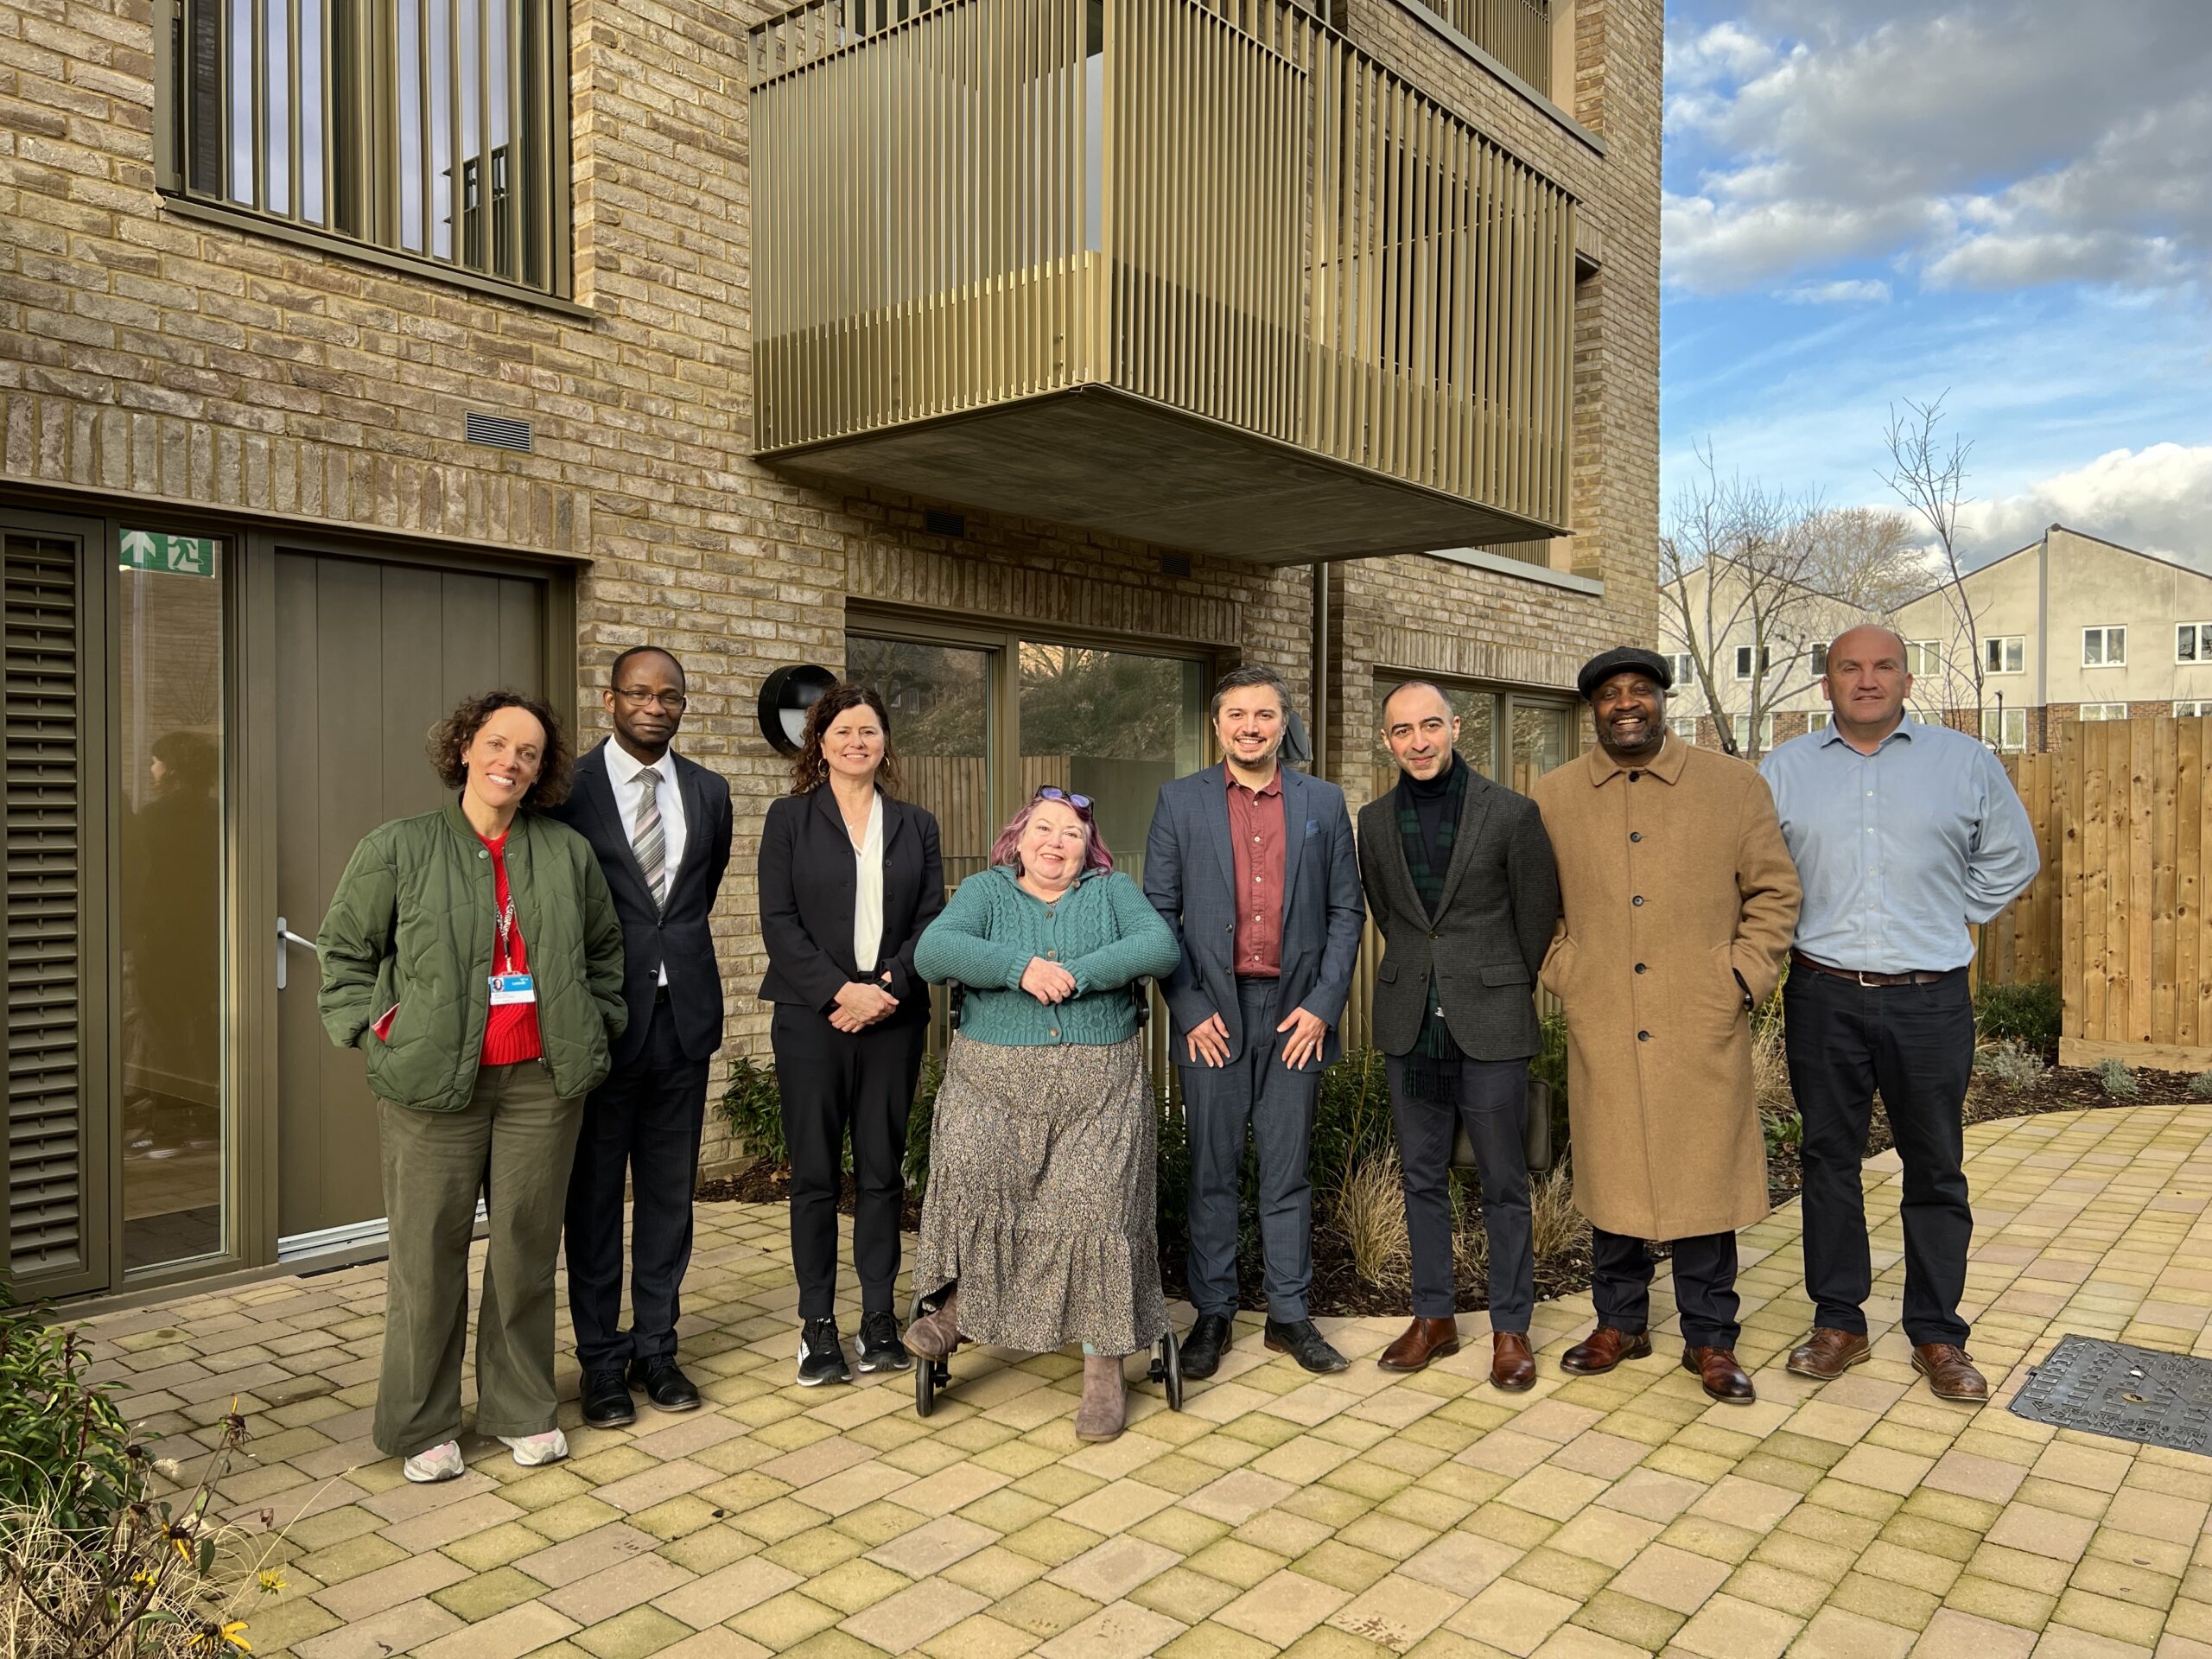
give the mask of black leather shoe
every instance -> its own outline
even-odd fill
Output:
[[[591,1427],[607,1427],[626,1425],[635,1421],[635,1403],[625,1385],[624,1370],[619,1367],[584,1372],[580,1390],[584,1423]]]
[[[1185,1380],[1203,1380],[1214,1376],[1224,1353],[1232,1345],[1232,1321],[1225,1316],[1210,1314],[1199,1316],[1179,1347],[1179,1370]]]
[[[698,1408],[702,1400],[698,1391],[671,1355],[648,1358],[641,1357],[632,1361],[630,1376],[632,1382],[640,1389],[656,1408],[674,1413]]]
[[[1270,1351],[1288,1352],[1303,1369],[1311,1373],[1327,1374],[1346,1370],[1349,1363],[1325,1338],[1310,1319],[1282,1323],[1270,1319],[1264,1324],[1263,1344]]]

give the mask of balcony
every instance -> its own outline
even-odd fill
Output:
[[[889,11],[884,0],[817,0],[751,31],[757,454],[782,467],[844,486],[877,486],[1214,554],[1275,564],[1528,539],[1561,532],[1567,518],[1575,205],[1566,192],[1287,0],[957,0]]]

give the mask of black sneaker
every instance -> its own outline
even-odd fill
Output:
[[[896,1317],[888,1309],[863,1314],[860,1334],[861,1351],[858,1364],[861,1372],[910,1370],[913,1358],[901,1341]]]
[[[800,1385],[811,1387],[828,1382],[849,1382],[852,1379],[843,1354],[840,1335],[834,1319],[809,1319],[803,1324],[799,1344],[797,1381]]]

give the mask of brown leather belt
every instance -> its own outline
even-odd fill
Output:
[[[1819,961],[1794,948],[1789,956],[1796,964],[1822,975],[1868,987],[1881,988],[1931,984],[1949,977],[1949,972],[1913,971],[1897,973],[1863,972],[1840,968]]]

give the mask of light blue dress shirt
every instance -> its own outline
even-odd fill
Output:
[[[1832,728],[1793,739],[1768,753],[1760,766],[1774,797],[1786,844],[1801,875],[1804,895],[1794,943],[1808,957],[1839,969],[1872,973],[1949,970],[1968,963],[1976,949],[1967,925],[1990,922],[2034,879],[2041,863],[2027,814],[1999,761],[1981,742],[1952,728],[1919,724],[1908,717],[1868,755],[1860,753]]]

